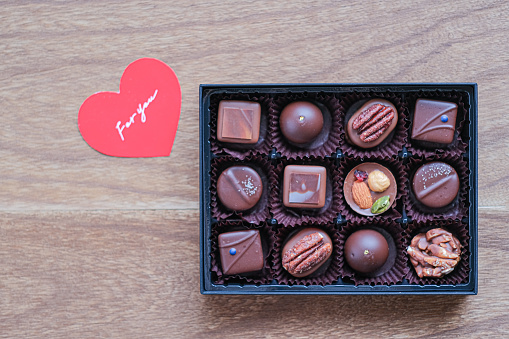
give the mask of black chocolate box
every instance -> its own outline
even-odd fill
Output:
[[[279,84],[235,85],[200,85],[200,282],[202,294],[477,294],[477,83],[426,84]],[[364,162],[376,162],[390,169],[398,185],[394,203],[385,213],[373,216],[360,215],[351,209],[345,200],[343,189],[345,178],[351,169]],[[441,278],[418,278],[406,250],[415,235],[435,227],[445,228],[456,236],[462,248],[461,258],[453,272]],[[396,127],[387,141],[372,149],[361,149],[351,145],[345,138],[346,123],[357,103],[363,103],[372,99],[390,100],[399,113]],[[306,227],[318,228],[329,235],[334,249],[326,268],[307,277],[297,278],[290,275],[282,267],[282,248],[286,239],[296,231]],[[282,172],[286,165],[320,165],[327,170],[327,206],[314,213],[285,208],[281,202]],[[370,277],[358,275],[344,262],[344,239],[354,231],[362,228],[372,228],[392,239],[392,268],[382,275]],[[411,187],[411,180],[419,165],[435,161],[446,162],[456,169],[461,184],[456,200],[445,208],[431,211],[418,205]],[[411,138],[414,110],[418,99],[438,100],[458,104],[454,140],[448,145],[430,145]],[[258,102],[261,108],[259,142],[251,145],[238,145],[221,142],[216,136],[219,104],[222,100],[236,100]],[[257,206],[245,212],[233,212],[223,207],[217,196],[218,175],[230,165],[247,164],[259,173],[263,182],[263,193]],[[322,111],[327,136],[317,145],[296,148],[282,137],[278,121],[282,108],[294,101],[314,102]],[[238,230],[258,230],[263,248],[263,268],[255,273],[228,275],[223,273],[220,257],[219,234]]]

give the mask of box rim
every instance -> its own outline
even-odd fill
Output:
[[[270,295],[299,294],[312,295],[316,294],[339,295],[392,295],[396,294],[415,295],[430,295],[445,294],[476,295],[478,291],[478,194],[477,186],[478,182],[478,86],[476,82],[460,83],[455,82],[451,83],[281,83],[259,84],[199,84],[199,106],[200,155],[199,159],[200,193],[200,293],[205,295],[220,294],[237,294]],[[470,192],[470,203],[468,219],[470,239],[470,265],[469,280],[468,284],[452,285],[416,285],[412,284],[398,285],[355,286],[351,285],[303,286],[299,285],[294,286],[271,284],[258,286],[254,285],[239,285],[235,284],[223,285],[214,285],[207,277],[208,272],[210,278],[210,260],[207,260],[205,252],[206,242],[205,218],[206,214],[205,193],[205,179],[204,166],[212,155],[204,153],[204,147],[210,138],[210,131],[204,125],[208,120],[205,116],[206,111],[204,100],[211,95],[214,90],[263,89],[284,89],[288,87],[296,88],[325,89],[332,91],[351,90],[360,90],[370,87],[369,91],[377,92],[371,87],[382,87],[385,91],[404,86],[425,89],[435,89],[439,87],[455,87],[457,88],[444,88],[444,90],[462,89],[458,87],[469,88],[469,124],[469,170],[474,173],[469,176]],[[345,289],[340,291],[330,290],[331,287]]]

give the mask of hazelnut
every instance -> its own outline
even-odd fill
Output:
[[[378,170],[375,170],[368,174],[368,184],[371,190],[375,192],[382,192],[386,190],[390,185],[390,180],[382,171]]]

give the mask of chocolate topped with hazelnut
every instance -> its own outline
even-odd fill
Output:
[[[360,164],[351,170],[346,177],[344,183],[344,193],[345,199],[349,206],[356,212],[362,215],[371,216],[383,213],[389,209],[394,203],[397,193],[397,186],[395,178],[389,169],[377,163],[373,163],[369,162]]]

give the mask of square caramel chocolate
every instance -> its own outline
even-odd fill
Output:
[[[264,258],[260,235],[258,230],[244,230],[224,233],[220,234],[218,238],[221,262],[223,273],[229,275],[253,272],[262,270],[264,263]]]
[[[450,144],[454,138],[458,104],[450,102],[425,99],[418,99],[415,105],[415,109],[413,121],[411,139],[435,143]]]
[[[217,134],[217,138],[219,141],[231,143],[254,144],[258,142],[260,131],[261,105],[256,102],[242,101],[224,100],[219,103]]]
[[[322,166],[298,165],[289,165],[285,167],[284,173],[283,194],[283,204],[287,207],[310,209],[316,209],[324,207],[325,203],[326,189],[326,178],[327,180],[326,168]]]

